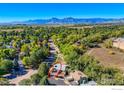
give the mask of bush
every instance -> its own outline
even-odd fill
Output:
[[[113,43],[111,39],[109,39],[105,41],[104,42],[103,46],[106,48],[112,48]]]
[[[109,51],[108,53],[112,55],[116,54],[115,53],[114,51]]]
[[[25,79],[21,81],[20,80],[19,85],[32,85],[31,80],[29,79]]]
[[[4,78],[0,78],[0,85],[8,85],[9,83],[9,81],[8,80]]]

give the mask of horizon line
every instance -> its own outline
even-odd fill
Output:
[[[55,17],[41,18],[33,18],[25,19],[27,18],[20,20],[17,19],[17,20],[6,21],[2,20],[4,21],[0,21],[0,23],[8,23],[17,22],[21,22],[33,20],[47,20],[55,18],[58,19],[62,19],[69,18],[82,19],[124,19],[124,17],[73,17],[69,16],[71,17],[67,16],[69,17]]]

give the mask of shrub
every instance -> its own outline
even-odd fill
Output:
[[[20,80],[19,85],[31,85],[32,84],[30,79],[25,79],[21,81]]]
[[[41,77],[37,74],[35,74],[31,76],[31,81],[33,85],[38,85],[40,81]]]
[[[103,42],[105,43],[102,45],[106,48],[112,48],[112,46],[113,44],[111,39],[109,39]]]
[[[4,78],[0,78],[0,85],[8,85],[9,83],[9,81],[8,80]]]
[[[114,51],[109,51],[108,53],[112,55],[116,54],[115,53]]]

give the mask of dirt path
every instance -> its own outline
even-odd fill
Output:
[[[27,69],[27,74],[20,76],[19,76],[16,78],[9,80],[11,84],[13,84],[18,85],[21,80],[30,78],[30,76],[38,72],[36,71],[38,70],[34,70],[30,69],[28,71]]]

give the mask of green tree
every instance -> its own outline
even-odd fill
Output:
[[[112,46],[113,44],[111,39],[109,39],[103,42],[105,43],[102,45],[106,48],[112,48]]]
[[[23,46],[22,44],[21,51],[22,52],[26,53],[25,54],[25,55],[29,55],[29,50],[30,52],[29,45],[28,44],[24,44]]]
[[[37,74],[35,74],[31,76],[31,81],[33,85],[38,85],[40,81],[41,77]]]
[[[39,65],[38,74],[41,78],[42,77],[48,74],[48,68],[47,64],[43,63],[41,63],[40,67]]]
[[[47,78],[49,77],[45,76],[40,80],[40,85],[48,85],[48,81]]]
[[[31,67],[32,64],[30,60],[30,57],[24,57],[22,61],[23,64],[28,67]]]
[[[1,60],[0,63],[0,74],[9,73],[13,67],[13,65],[12,61],[8,60]]]

